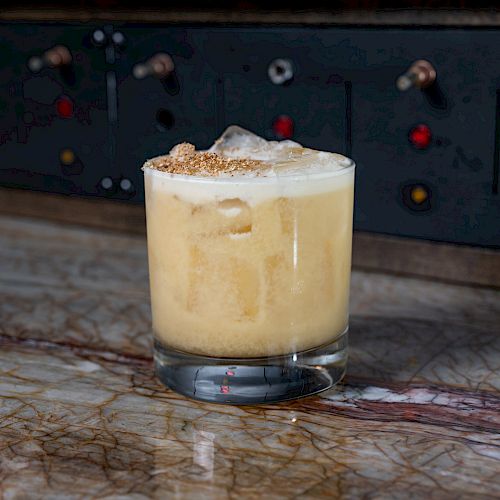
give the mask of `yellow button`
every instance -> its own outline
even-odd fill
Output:
[[[75,155],[72,149],[62,149],[60,153],[60,162],[65,165],[70,165],[74,163],[75,159]]]
[[[412,200],[415,204],[420,204],[424,202],[428,197],[428,193],[427,193],[426,189],[421,186],[417,186],[413,188],[412,188],[410,196]]]

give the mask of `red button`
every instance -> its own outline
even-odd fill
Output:
[[[277,137],[283,139],[289,139],[293,137],[294,131],[294,124],[293,119],[286,115],[280,115],[274,120],[273,125],[273,129]]]
[[[409,133],[409,140],[413,146],[419,149],[426,149],[430,144],[432,140],[432,134],[430,129],[427,125],[423,124],[419,124],[412,128]]]
[[[62,97],[57,100],[56,105],[57,114],[62,118],[69,118],[73,115],[74,105],[73,107],[73,102],[67,97]]]

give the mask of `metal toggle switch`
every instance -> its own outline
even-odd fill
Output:
[[[132,74],[137,79],[143,79],[150,76],[160,79],[166,78],[174,72],[174,64],[171,56],[165,53],[157,53],[145,62],[143,63],[138,63],[133,67]]]
[[[422,89],[430,86],[436,79],[436,71],[432,65],[427,60],[416,60],[404,74],[400,75],[396,81],[396,87],[401,91],[406,91],[413,87]]]
[[[29,59],[27,63],[28,68],[34,73],[37,73],[44,68],[58,68],[71,65],[72,57],[70,50],[66,47],[62,45],[57,45],[45,51],[41,56],[34,56]]]

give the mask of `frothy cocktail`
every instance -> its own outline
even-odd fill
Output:
[[[158,342],[167,349],[194,355],[218,358],[257,358],[292,355],[330,344],[347,330],[351,255],[354,164],[342,155],[311,150],[291,141],[269,142],[238,127],[230,127],[208,152],[198,152],[188,144],[178,146],[168,155],[150,160],[144,166],[146,194],[149,263],[154,334]]]

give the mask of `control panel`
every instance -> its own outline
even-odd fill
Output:
[[[141,203],[144,199],[141,165],[145,159],[167,152],[175,143],[189,141],[204,149],[230,124],[238,124],[270,139],[290,138],[312,148],[341,152],[353,158],[357,163],[355,227],[360,230],[500,248],[500,30],[322,26],[316,27],[102,23],[0,23],[0,184],[4,186]]]

